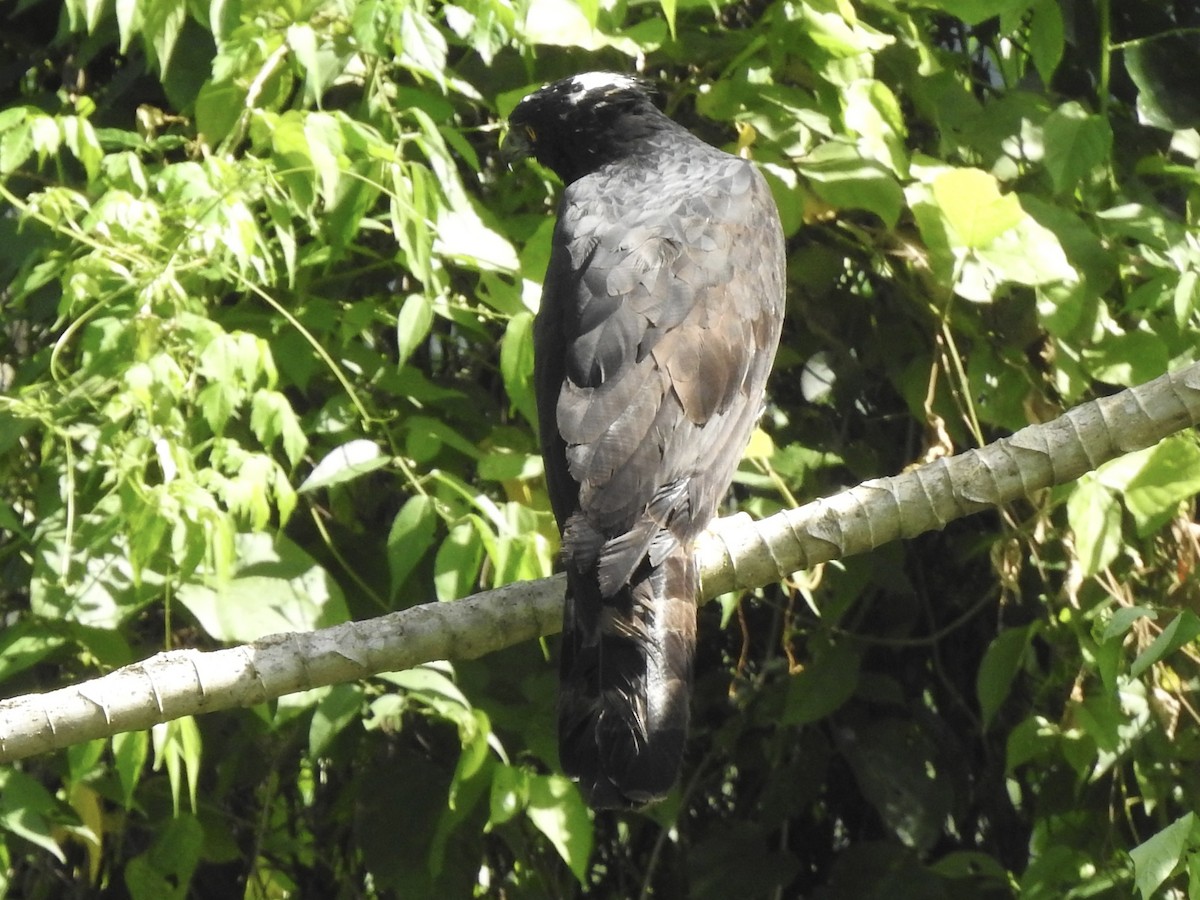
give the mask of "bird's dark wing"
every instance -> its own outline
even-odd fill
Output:
[[[761,409],[762,392],[778,340],[783,304],[783,243],[774,204],[760,175],[746,162],[706,147],[667,169],[596,173],[573,182],[564,193],[535,336],[536,379],[543,449],[552,504],[563,533],[563,553],[570,584],[565,622],[560,727],[564,768],[586,781],[594,799],[625,805],[665,793],[674,779],[686,724],[696,585],[690,545],[714,515]]]

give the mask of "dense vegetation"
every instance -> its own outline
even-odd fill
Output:
[[[531,163],[509,172],[498,155],[499,122],[531,87],[578,70],[640,70],[660,84],[666,110],[710,141],[751,155],[775,189],[789,242],[789,316],[766,415],[736,482],[736,503],[757,515],[996,438],[1097,395],[1152,378],[1200,356],[1200,3],[1163,0],[861,0],[624,1],[618,0],[212,0],[0,0],[0,689],[5,697],[72,683],[174,646],[207,648],[371,615],[550,573],[557,541],[535,450],[530,341],[557,185]],[[253,709],[173,722],[0,768],[0,893],[15,897],[541,897],[1084,898],[1200,896],[1199,526],[1200,444],[1187,432],[1021,503],[703,609],[692,741],[678,794],[645,813],[591,815],[555,770],[553,641],[297,695]]]

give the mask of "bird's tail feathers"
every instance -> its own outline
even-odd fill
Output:
[[[632,807],[662,798],[674,784],[682,758],[689,717],[689,697],[695,638],[696,569],[688,548],[678,547],[656,565],[645,559],[628,582],[611,597],[604,597],[594,571],[578,572],[568,565],[568,593],[565,616],[558,717],[560,757],[564,771],[576,779],[594,807]]]

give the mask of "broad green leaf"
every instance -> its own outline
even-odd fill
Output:
[[[6,112],[20,112],[22,120],[0,127],[0,175],[8,175],[18,170],[34,152],[34,139],[31,124],[24,120],[24,109],[19,109]]]
[[[353,684],[333,685],[317,705],[310,723],[308,738],[308,754],[314,758],[321,756],[340,732],[352,723],[361,719],[363,700],[363,692],[360,686]]]
[[[435,557],[434,570],[434,581],[437,598],[442,601],[453,600],[467,595],[474,590],[484,555],[482,540],[477,529],[475,517],[471,517],[452,526],[447,536],[440,545]]]
[[[980,249],[989,245],[1005,232],[1016,227],[1025,215],[1016,194],[1001,195],[996,177],[977,168],[950,169],[935,177],[931,185],[933,199],[941,211],[950,230],[952,244],[970,249]]]
[[[342,61],[331,45],[321,39],[311,25],[298,23],[288,26],[286,34],[287,42],[304,73],[305,79],[305,94],[309,101],[318,105],[326,89],[340,73],[342,68]]]
[[[590,22],[583,5],[566,0],[530,0],[520,30],[522,39],[530,44],[544,44],[578,48],[592,51],[602,49],[607,42],[594,26],[594,18]]]
[[[284,537],[259,532],[237,535],[237,568],[230,579],[209,586],[195,582],[180,586],[178,597],[209,635],[217,639],[232,642],[249,642],[269,634],[296,631],[310,631],[347,621],[349,614],[341,589],[329,573],[301,548]]]
[[[991,642],[981,661],[976,680],[976,690],[980,705],[983,728],[987,730],[993,718],[1010,692],[1012,683],[1022,664],[1029,642],[1038,629],[1036,621],[1032,626],[1006,629]]]
[[[429,298],[422,294],[412,294],[407,297],[401,307],[397,320],[397,333],[398,355],[397,366],[403,366],[415,350],[427,337],[433,322],[433,306]]]
[[[1138,330],[1107,336],[1093,348],[1085,351],[1083,357],[1087,369],[1095,379],[1103,382],[1129,387],[1148,381],[1166,371],[1169,360],[1169,353],[1161,338],[1147,331]]]
[[[408,499],[393,521],[387,540],[387,558],[391,589],[390,596],[394,602],[414,569],[432,546],[438,519],[435,501],[427,495],[419,494]]]
[[[1153,621],[1158,619],[1160,613],[1153,608],[1138,606],[1122,607],[1115,611],[1104,629],[1101,640],[1106,642],[1118,637],[1123,638],[1135,622],[1144,618]]]
[[[1176,436],[1162,441],[1153,447],[1131,453],[1105,464],[1097,471],[1097,477],[1111,490],[1119,494],[1137,523],[1139,534],[1150,535],[1176,514],[1180,503],[1200,491],[1200,449],[1190,437]]]
[[[303,129],[307,142],[307,147],[320,187],[322,197],[327,207],[332,207],[337,203],[343,168],[347,168],[344,142],[341,125],[333,115],[313,111],[304,117]]]
[[[1196,821],[1195,812],[1189,812],[1130,851],[1130,857],[1133,863],[1135,885],[1143,900],[1152,900],[1158,889],[1183,862],[1186,854],[1196,849],[1198,841],[1194,833]]]
[[[676,20],[677,0],[659,0],[659,5],[666,20],[671,38],[674,40],[676,36]]]
[[[557,775],[535,775],[528,778],[528,802],[526,814],[531,822],[551,843],[580,883],[585,883],[593,844],[593,828],[588,812],[576,787],[567,778]]]
[[[1157,530],[1178,512],[1180,503],[1200,493],[1200,448],[1189,437],[1176,437],[1162,441],[1150,451],[1143,468],[1126,484],[1123,496],[1124,503],[1137,523],[1139,533],[1145,536]]]
[[[1182,273],[1177,282],[1173,291],[1173,306],[1176,323],[1180,328],[1186,327],[1188,323],[1194,321],[1200,309],[1200,271],[1193,269]]]
[[[969,26],[977,25],[986,20],[1029,7],[1029,0],[926,0],[925,5],[942,10]]]
[[[509,319],[501,345],[500,366],[506,389],[512,407],[519,411],[532,426],[536,427],[538,421],[532,383],[533,375],[533,315],[528,312],[521,312]]]
[[[860,654],[849,641],[843,640],[827,646],[790,679],[783,711],[780,721],[788,725],[800,725],[818,721],[841,707],[853,694],[857,686],[860,672]]]
[[[522,767],[500,764],[493,770],[489,804],[489,824],[493,826],[509,821],[527,805],[529,773]]]
[[[125,885],[134,900],[182,900],[191,894],[190,885],[192,876],[199,862],[205,839],[203,826],[194,816],[184,814],[168,821],[149,850],[129,860],[124,872]]]
[[[187,16],[187,0],[155,0],[143,6],[143,41],[151,50],[160,72],[165,75],[169,69],[172,56]]]
[[[145,771],[145,763],[148,756],[150,741],[147,731],[123,732],[113,736],[111,740],[115,767],[121,787],[124,807],[128,810],[133,805],[135,793]]]
[[[854,147],[830,143],[797,164],[801,174],[810,181],[813,191],[835,208],[859,208],[875,213],[888,228],[895,226],[904,203],[903,191],[892,173],[876,162],[862,158]]]
[[[264,447],[269,448],[279,439],[289,463],[294,466],[299,464],[308,446],[307,438],[300,422],[291,404],[283,393],[273,390],[263,389],[255,392],[252,398],[250,422],[251,428]]]
[[[1051,177],[1057,192],[1071,191],[1089,178],[1094,170],[1107,164],[1111,154],[1113,135],[1108,122],[1100,116],[1089,114],[1079,103],[1072,101],[1060,107],[1048,117],[1043,126],[1044,136],[1044,164]]]
[[[404,5],[401,12],[399,32],[397,36],[397,48],[401,63],[435,79],[440,83],[444,81],[446,72],[446,60],[448,49],[445,36],[417,5]]]
[[[244,112],[246,93],[244,87],[233,81],[209,81],[201,87],[195,103],[196,127],[208,146],[216,146],[232,131],[239,118]]]
[[[472,707],[469,700],[452,678],[453,669],[445,662],[422,665],[400,671],[379,673],[376,677],[392,684],[419,698],[428,705],[440,710],[449,717],[457,718],[457,712],[449,713],[449,705],[461,710],[471,711]]]
[[[58,818],[56,801],[37,780],[17,770],[10,768],[0,768],[0,831],[7,831],[43,849],[66,865],[66,858],[54,836],[54,827],[51,823]]]
[[[462,265],[472,268],[505,272],[516,272],[519,267],[519,259],[511,243],[498,232],[487,225],[475,210],[468,207],[464,209],[446,210],[438,217],[435,240],[433,246],[434,252],[452,259]]]
[[[0,684],[37,663],[66,644],[67,637],[44,623],[29,619],[20,619],[0,631]]]
[[[1067,503],[1068,522],[1074,535],[1075,552],[1081,563],[1084,575],[1093,575],[1101,571],[1113,562],[1121,551],[1123,544],[1121,524],[1121,507],[1118,498],[1094,476],[1089,475],[1080,479],[1072,490]]]
[[[1163,33],[1132,42],[1124,49],[1125,66],[1139,90],[1137,105],[1141,118],[1151,125],[1173,131],[1197,127],[1200,123],[1200,101],[1194,88],[1195,73],[1200,69],[1200,44],[1195,33],[1182,32],[1176,33]]]
[[[1190,643],[1200,636],[1200,617],[1186,608],[1166,625],[1155,639],[1134,661],[1130,668],[1131,677],[1137,678],[1153,665],[1185,645]]]
[[[904,143],[906,130],[899,103],[895,96],[885,84],[873,79],[861,79],[851,84],[841,95],[844,106],[843,118],[846,126],[861,136],[858,143],[865,156],[883,164],[899,177],[906,177],[908,170],[908,153]]]
[[[1029,9],[1029,24],[1026,34],[1028,38],[1030,55],[1043,83],[1050,84],[1062,58],[1065,44],[1065,27],[1062,10],[1058,0],[1038,0]]]
[[[379,469],[389,464],[391,460],[375,442],[367,439],[356,439],[345,443],[331,451],[317,463],[310,474],[301,484],[297,490],[302,493],[308,493],[324,488],[354,480],[368,473]]]
[[[876,809],[884,823],[903,844],[919,852],[925,852],[938,839],[954,800],[948,779],[938,777],[938,748],[933,734],[917,720],[882,714],[859,723],[838,725],[835,730],[837,743],[865,797]]]

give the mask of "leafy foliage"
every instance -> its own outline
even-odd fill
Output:
[[[577,70],[639,66],[662,83],[667,110],[712,141],[753,156],[775,190],[790,245],[791,311],[765,421],[738,478],[737,501],[755,514],[989,440],[1090,397],[1195,360],[1200,342],[1200,151],[1193,84],[1200,6],[1053,0],[902,3],[830,0],[633,4],[562,0],[126,2],[11,0],[0,6],[0,305],[0,529],[0,677],[9,696],[75,681],[167,648],[237,642],[282,629],[308,629],[550,573],[557,543],[536,453],[530,330],[549,247],[554,184],[532,165],[509,174],[498,154],[498,122],[530,87]],[[435,665],[295,696],[238,714],[177,722],[0,769],[0,892],[18,896],[616,896],[1007,897],[1179,897],[1200,892],[1197,677],[1200,448],[1189,433],[1109,464],[1074,485],[705,610],[690,759],[677,797],[642,814],[592,816],[554,766],[554,668],[540,646],[519,646],[476,663]]]

